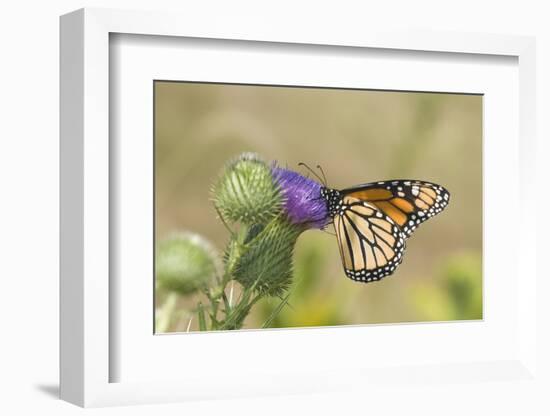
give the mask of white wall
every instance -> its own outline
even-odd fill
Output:
[[[0,414],[73,414],[82,410],[57,400],[58,352],[58,106],[58,16],[84,6],[144,9],[179,10],[207,19],[211,13],[224,14],[229,20],[234,13],[267,15],[284,23],[286,19],[303,21],[305,32],[309,20],[324,21],[328,28],[337,25],[368,25],[372,22],[387,21],[388,26],[433,28],[433,29],[533,35],[538,36],[538,119],[539,135],[547,140],[539,147],[540,165],[548,156],[549,126],[545,119],[550,112],[550,48],[549,13],[544,9],[545,1],[423,1],[367,1],[359,2],[331,1],[328,8],[320,1],[225,2],[117,0],[109,1],[17,1],[3,2],[0,12],[1,49],[0,76],[0,184],[2,188],[0,208],[0,309],[2,337],[0,344]],[[439,397],[427,397],[419,391],[397,397],[382,402],[371,397],[350,397],[343,393],[320,396],[263,399],[95,410],[101,414],[185,414],[206,413],[277,414],[304,411],[326,414],[353,412],[384,414],[405,400],[417,411],[431,413],[441,406],[445,414],[483,413],[542,414],[534,400],[522,400],[504,385],[498,400],[480,405],[474,403],[481,398],[467,385],[441,391]],[[539,292],[550,293],[547,283]],[[547,203],[548,189],[541,191]],[[549,308],[542,304],[541,309],[548,314]],[[540,227],[548,230],[547,220]],[[539,176],[548,173],[546,166]],[[541,231],[541,237],[549,234]]]

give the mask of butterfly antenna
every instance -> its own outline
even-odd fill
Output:
[[[324,184],[326,188],[328,183],[324,172],[324,171],[320,165],[317,165],[317,167],[320,171],[323,177],[323,184]]]
[[[309,170],[319,181],[323,182],[323,179],[312,169],[306,164],[302,162],[299,162],[298,164],[299,166],[303,166]]]

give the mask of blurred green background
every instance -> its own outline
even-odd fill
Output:
[[[283,166],[306,173],[297,166],[299,162],[323,166],[331,188],[341,188],[372,181],[407,178],[433,181],[446,187],[451,193],[451,205],[441,214],[421,226],[409,240],[403,263],[394,275],[375,283],[365,284],[353,282],[344,275],[335,236],[319,231],[308,231],[298,238],[295,256],[295,278],[289,303],[272,323],[271,327],[295,327],[327,325],[482,319],[482,96],[473,95],[212,84],[156,81],[155,86],[155,133],[156,237],[157,243],[174,232],[189,231],[202,235],[222,252],[227,240],[227,231],[217,218],[209,194],[211,184],[227,161],[245,151],[257,152],[267,160],[276,160]],[[175,315],[166,331],[186,331],[189,321],[188,310],[198,299],[182,296],[176,302]],[[279,299],[262,300],[247,319],[245,328],[258,328],[279,303]],[[164,301],[166,294],[156,291],[156,308]]]

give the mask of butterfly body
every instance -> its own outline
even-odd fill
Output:
[[[339,191],[334,189],[328,188],[321,188],[321,196],[326,200],[327,204],[327,209],[330,216],[333,217],[337,215],[341,211],[341,207],[343,202],[342,197]]]
[[[326,187],[321,188],[321,196],[327,204],[327,210],[335,229],[344,270],[347,276],[355,281],[368,282],[377,281],[393,273],[402,261],[407,239],[420,224],[440,212],[447,206],[450,199],[450,193],[441,186],[430,182],[414,180],[392,180],[365,184],[342,190],[333,189]]]

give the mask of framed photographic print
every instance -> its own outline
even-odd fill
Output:
[[[62,209],[61,396],[83,407],[337,390],[383,392],[386,386],[462,382],[533,382],[536,305],[532,302],[537,274],[531,253],[535,251],[534,218],[526,214],[531,202],[534,133],[529,118],[534,108],[534,42],[531,38],[485,35],[364,32],[352,35],[311,31],[305,38],[297,31],[246,25],[236,34],[230,25],[203,26],[186,17],[163,14],[86,9],[61,17],[61,141]],[[510,212],[517,212],[519,227],[508,228],[504,240],[501,225],[509,222]]]
[[[467,320],[482,319],[482,202],[482,95],[474,94],[379,91],[357,89],[162,81],[154,82],[155,168],[156,333],[206,330],[277,328],[399,322]],[[426,179],[445,183],[458,196],[457,209],[450,208],[433,233],[411,239],[417,226],[446,208],[450,200],[449,190]],[[387,180],[333,190],[328,183],[365,182],[360,176]],[[398,272],[408,243],[406,271]],[[264,161],[262,153],[279,161]],[[395,274],[405,278],[381,280]]]

